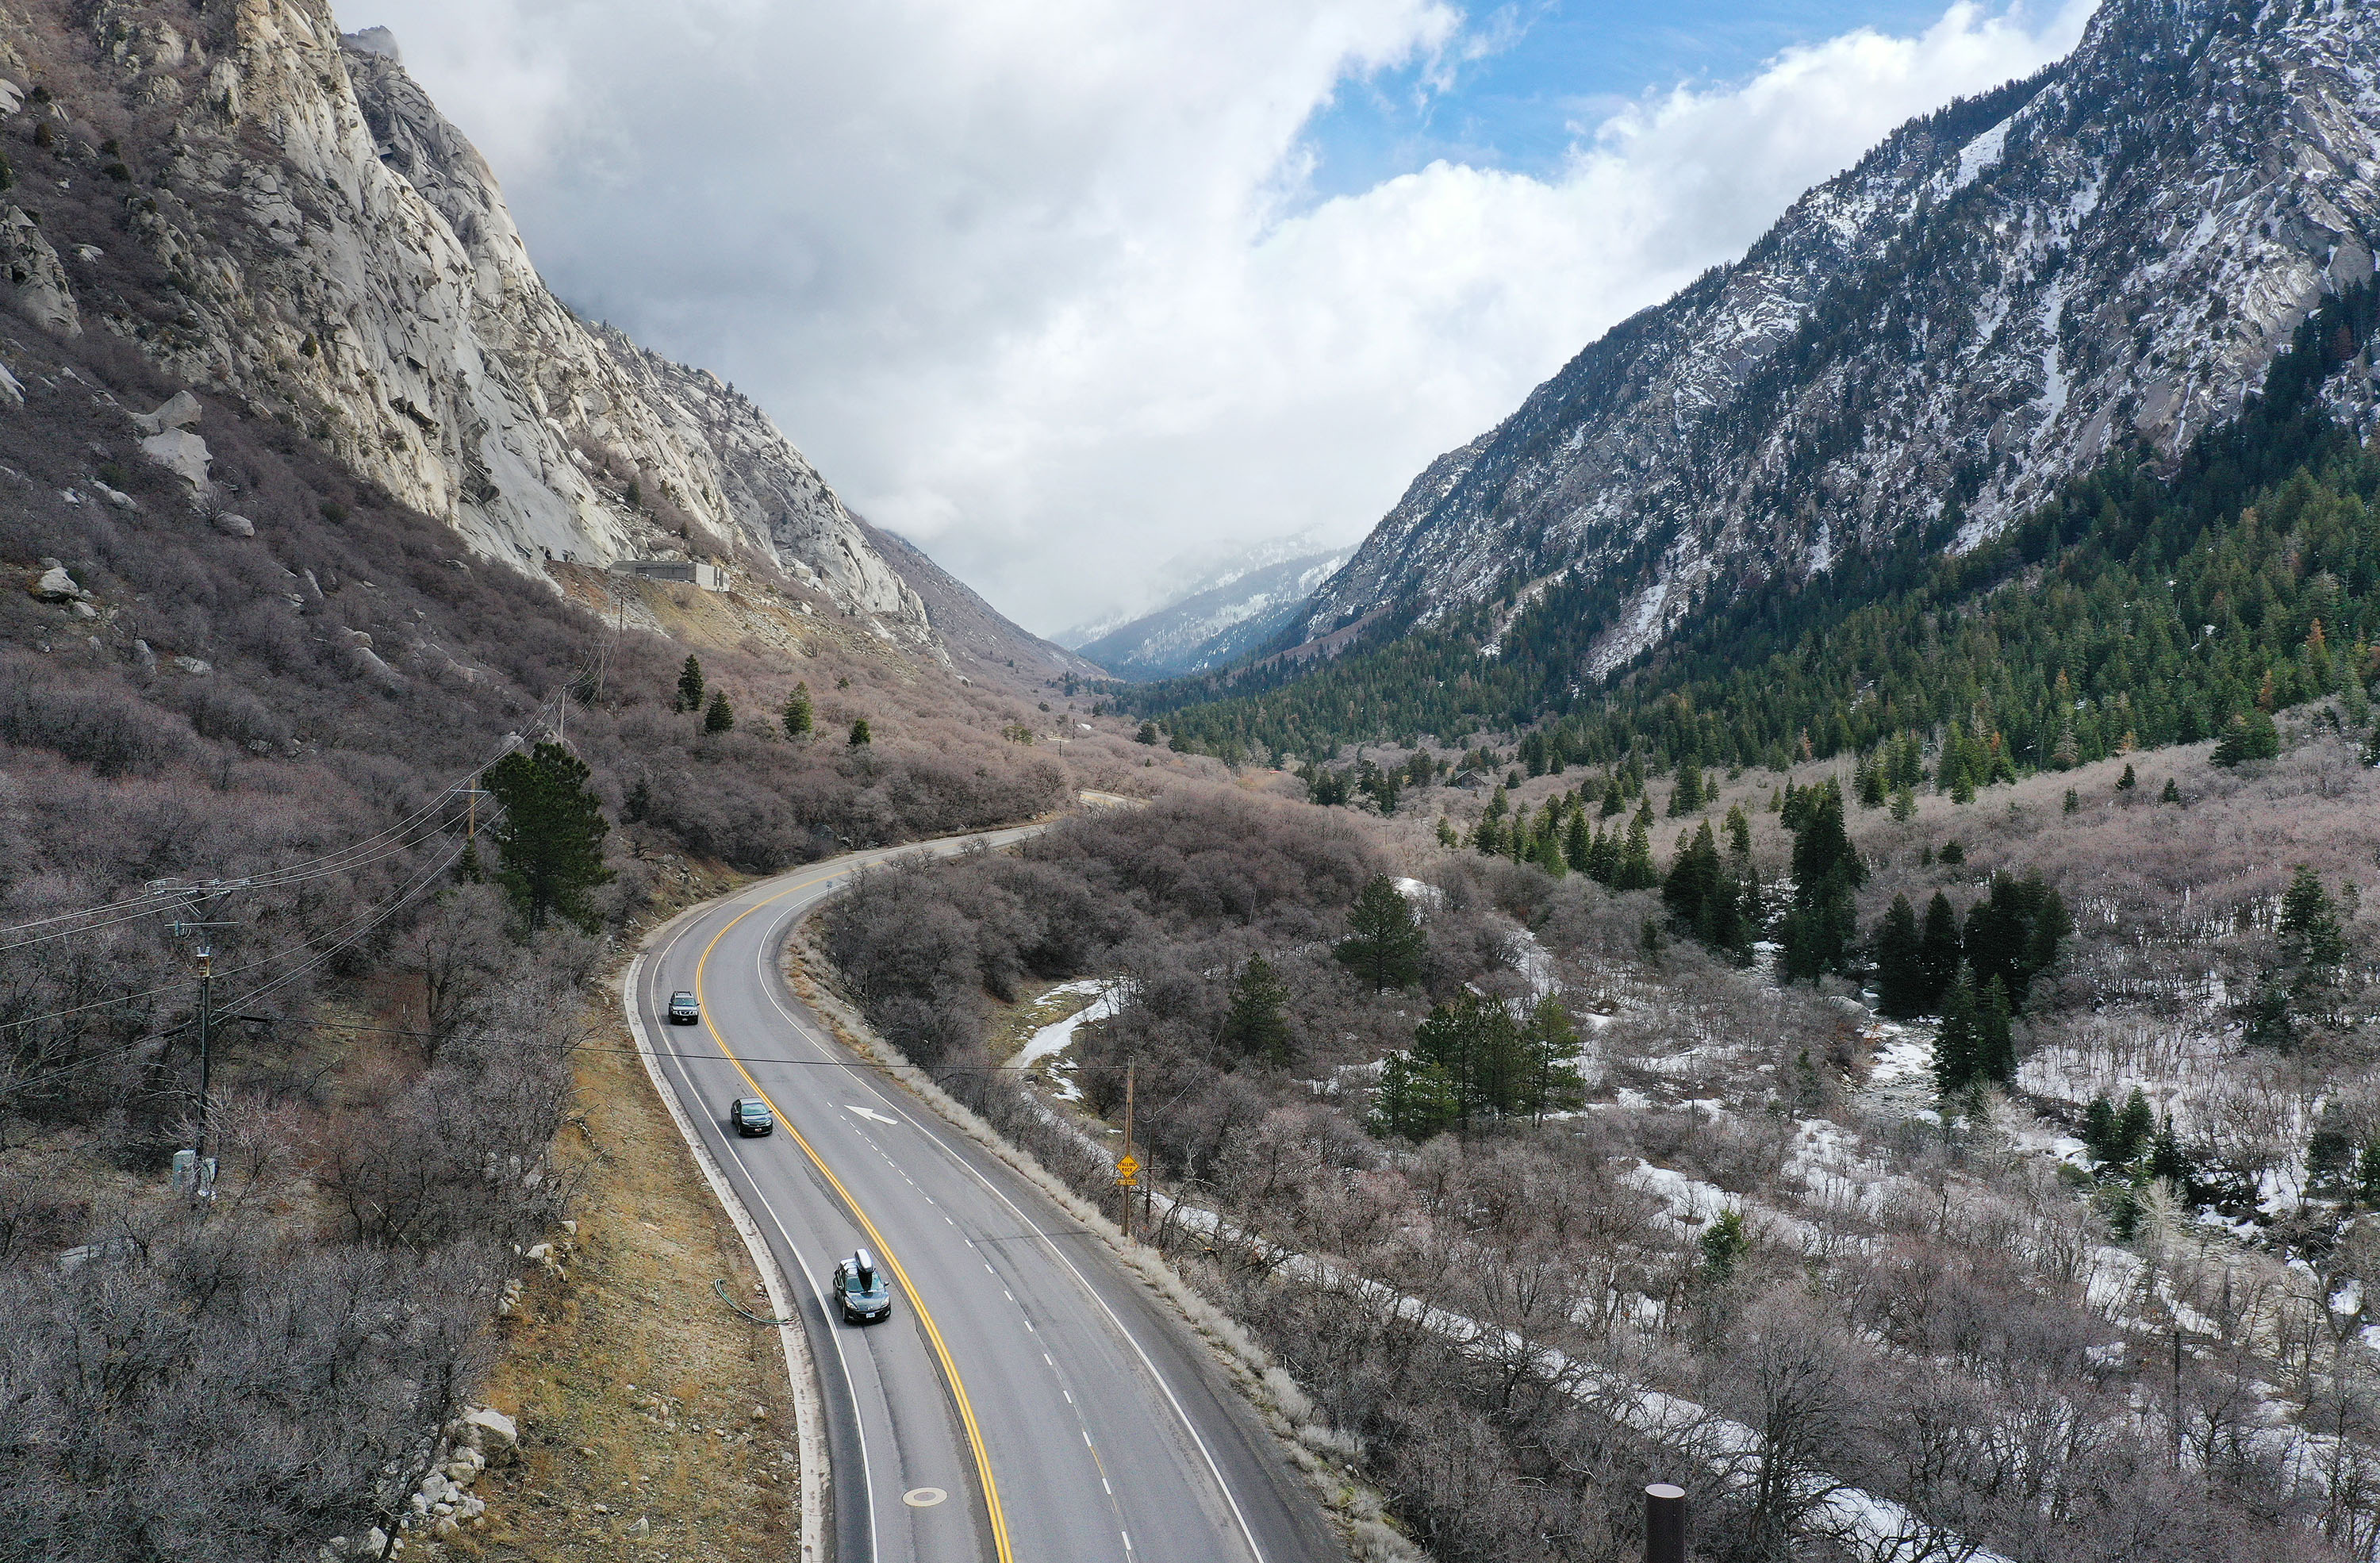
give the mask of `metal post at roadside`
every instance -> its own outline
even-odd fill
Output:
[[[1127,1061],[1127,1071],[1123,1156],[1118,1166],[1123,1208],[1122,1223],[1124,1239],[1128,1244],[1133,1239],[1133,1199],[1137,1163],[1133,1152],[1135,1094],[1136,1064]]]
[[[1686,1563],[1686,1513],[1685,1494],[1682,1488],[1665,1483],[1656,1483],[1645,1487],[1645,1563]]]

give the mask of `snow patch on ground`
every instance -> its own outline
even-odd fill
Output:
[[[1117,1012],[1117,995],[1104,979],[1091,978],[1074,981],[1053,988],[1048,998],[1062,995],[1098,995],[1089,1005],[1067,1018],[1038,1029],[1009,1061],[1007,1068],[1026,1072],[1042,1060],[1052,1058],[1070,1045],[1078,1027],[1110,1019]]]

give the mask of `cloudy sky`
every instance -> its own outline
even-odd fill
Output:
[[[1047,634],[1148,600],[1172,561],[1238,541],[1309,532],[1330,541],[1360,538],[1428,458],[1490,426],[1594,335],[1744,248],[1803,188],[1846,165],[1904,118],[2044,65],[2078,40],[2092,0],[334,0],[343,26],[393,28],[411,70],[492,161],[544,275],[562,297],[671,356],[712,368],[759,398],[856,510],[915,539],[1018,622]]]

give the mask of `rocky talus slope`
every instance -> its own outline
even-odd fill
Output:
[[[872,548],[829,486],[758,407],[710,375],[669,363],[574,315],[541,283],[486,163],[405,73],[393,41],[381,30],[342,39],[326,0],[232,0],[201,8],[155,0],[16,0],[0,10],[0,72],[16,183],[0,203],[0,295],[18,312],[56,332],[112,331],[200,391],[289,421],[402,503],[451,523],[472,551],[537,571],[548,559],[598,563],[664,551],[732,559],[747,550],[906,642],[932,645],[923,603]]]
[[[2380,218],[2380,7],[2323,0],[2107,0],[2073,56],[2047,72],[1905,126],[1849,172],[1806,193],[1750,252],[1593,343],[1500,427],[1434,462],[1311,606],[1305,632],[1315,637],[1391,608],[1423,621],[1563,575],[1619,583],[1626,600],[1583,672],[1604,672],[1660,639],[1694,610],[1762,577],[1822,571],[1844,551],[1919,535],[1953,548],[1992,533],[2107,452],[2133,443],[2169,455],[2209,423],[2232,414],[2323,292],[2369,278]],[[2329,388],[2336,411],[2368,429],[2374,394],[2372,364],[2359,360]]]

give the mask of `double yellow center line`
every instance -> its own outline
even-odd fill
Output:
[[[865,1209],[745,1066],[715,1025],[703,987],[709,958],[723,938],[747,916],[800,891],[828,881],[845,868],[804,880],[748,907],[721,927],[707,943],[698,962],[695,989],[705,1026],[722,1054],[737,1071],[840,1198],[873,1245],[873,1252],[889,1269],[907,1295],[929,1340],[959,1415],[976,1464],[999,1563],[1014,1563],[1002,1508],[985,1443],[960,1374],[925,1300]]]

